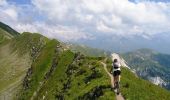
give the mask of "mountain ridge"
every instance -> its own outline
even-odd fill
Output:
[[[73,52],[69,49],[62,46],[62,43],[54,39],[49,39],[37,33],[33,33],[25,32],[18,36],[10,39],[6,42],[2,42],[0,45],[0,77],[2,77],[0,80],[0,90],[5,90],[0,92],[0,100],[6,98],[9,100],[17,99],[18,100],[26,100],[30,99],[34,100],[51,99],[49,100],[62,99],[69,99],[73,100],[77,99],[82,100],[107,100],[113,100],[117,98],[113,91],[111,91],[110,78],[104,70],[103,66],[100,62],[105,60],[107,58],[106,64],[109,71],[112,66],[112,59],[109,57],[99,57],[87,56],[78,52]],[[124,67],[122,69],[121,90],[122,96],[126,99],[134,100],[139,99],[146,99],[144,100],[156,99],[160,100],[162,99],[169,100],[170,92],[138,77],[136,77],[128,68]],[[13,84],[18,81],[20,81],[14,86],[18,86],[13,89]]]
[[[169,89],[170,89],[169,87],[170,79],[169,81],[170,74],[169,76],[170,68],[169,64],[170,60],[170,55],[166,54],[159,53],[149,49],[139,49],[139,50],[122,54],[122,56],[128,63],[131,68],[141,77],[150,81],[152,81],[151,82],[166,88]]]
[[[9,26],[5,24],[0,21],[0,28],[11,34],[13,36],[19,36],[20,34],[20,33],[13,29]]]

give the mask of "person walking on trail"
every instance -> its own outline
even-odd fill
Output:
[[[113,80],[114,85],[113,89],[119,88],[120,77],[121,71],[121,67],[120,69],[121,66],[118,60],[119,59],[114,59],[111,70],[111,72],[114,78],[114,82]]]

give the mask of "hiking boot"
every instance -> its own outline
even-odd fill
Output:
[[[117,93],[118,92],[117,89],[114,89],[114,92]]]

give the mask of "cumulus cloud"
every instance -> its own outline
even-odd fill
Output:
[[[85,32],[81,31],[75,27],[71,27],[58,25],[48,25],[44,23],[35,22],[34,24],[19,24],[16,26],[15,27],[18,31],[23,32],[23,31],[28,32],[30,31],[30,28],[32,32],[39,32],[45,36],[49,37],[50,38],[55,38],[60,39],[66,41],[71,41],[69,40],[76,41],[80,39],[84,39],[89,40],[94,38],[93,36]]]
[[[0,0],[0,6],[3,5],[7,5],[7,4],[6,0]]]
[[[22,33],[23,32],[37,32],[42,34],[50,38],[54,38],[59,39],[66,41],[76,41],[80,39],[85,39],[87,40],[95,38],[92,36],[94,35],[89,34],[86,32],[77,27],[71,26],[62,25],[55,23],[56,24],[51,24],[40,19],[43,15],[41,17],[41,12],[40,12],[33,8],[35,7],[32,5],[17,5],[14,3],[10,3],[5,0],[1,1],[3,2],[0,2],[0,21],[4,22],[9,25],[11,26],[18,31]]]
[[[32,0],[32,2],[35,6],[40,11],[46,15],[49,20],[57,22],[61,21],[64,23],[72,23],[73,25],[82,24],[85,26],[88,26],[93,27],[93,31],[97,31],[100,33],[108,33],[112,34],[129,35],[139,34],[141,35],[144,33],[149,35],[153,35],[159,33],[168,32],[170,31],[169,27],[170,27],[169,21],[170,23],[170,14],[166,12],[168,12],[170,8],[170,4],[169,3],[157,2],[150,2],[145,0],[145,1],[135,3],[127,0],[83,0],[79,1],[75,0],[49,0],[51,1],[43,0]]]
[[[31,4],[25,6],[21,6],[10,4],[5,0],[1,0],[0,7],[1,12],[0,17],[1,20],[9,23],[16,29],[21,32],[25,31],[40,32],[45,35],[51,37],[57,37],[64,40],[92,39],[100,34],[104,36],[107,35],[111,35],[130,36],[137,35],[149,38],[151,36],[160,33],[166,33],[170,32],[170,3],[166,2],[158,2],[143,0],[142,1],[136,0],[133,2],[126,0],[31,0]],[[12,19],[14,21],[8,21]]]
[[[18,19],[18,14],[17,7],[16,7],[13,5],[9,5],[6,0],[0,0],[0,13],[1,11],[0,15],[0,19],[5,21],[9,20],[12,21],[10,20],[15,21]]]
[[[5,10],[1,12],[5,14],[6,14],[12,18],[14,20],[16,20],[18,16],[17,12],[13,9],[9,8],[10,9],[5,9]]]

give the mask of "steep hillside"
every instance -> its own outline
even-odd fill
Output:
[[[11,39],[13,36],[7,32],[0,28],[0,44],[8,39]]]
[[[159,87],[159,86],[154,85],[151,83],[138,77],[133,73],[128,69],[130,68],[125,67],[123,69],[122,67],[121,83],[120,81],[121,85],[120,84],[121,88],[121,92],[123,96],[126,100],[169,100],[170,92],[168,92],[168,91],[164,89]],[[111,65],[111,60],[109,61],[108,59],[107,64],[108,69],[109,71],[111,67],[110,63]]]
[[[1,22],[0,23],[0,44],[5,41],[12,38],[20,35],[20,34],[7,25]]]
[[[24,33],[23,34],[15,38],[13,38],[4,43],[0,44],[0,82],[0,99],[3,98],[9,99],[12,98],[17,91],[21,86],[23,79],[28,69],[31,65],[33,60],[36,59],[36,58],[43,47],[46,44],[47,40],[48,39],[38,34]]]
[[[162,86],[168,89],[170,89],[170,59],[170,55],[165,54],[161,54],[148,49],[141,49],[136,51],[127,53],[122,55],[124,58],[128,63],[131,68],[135,70],[137,74],[143,78],[148,80],[154,83],[154,84]]]
[[[9,26],[1,22],[0,23],[0,28],[2,29],[13,36],[19,36],[21,34],[19,33],[13,29]]]
[[[36,100],[48,99],[52,100],[57,99],[61,100],[65,99],[76,100],[74,99],[85,100],[113,100],[115,99],[115,95],[111,88],[110,82],[110,78],[104,70],[103,66],[100,62],[104,62],[105,58],[101,57],[87,57],[81,54],[77,53],[75,54],[68,50],[61,49],[60,46],[56,46],[58,47],[52,52],[50,53],[54,53],[54,56],[51,56],[49,60],[44,64],[43,59],[43,54],[39,56],[39,60],[34,62],[32,67],[27,74],[26,78],[25,76],[24,86],[20,94],[19,99],[25,100],[29,98]],[[151,83],[135,76],[129,69],[123,67],[122,72],[122,76],[121,87],[122,95],[123,95],[125,99],[134,100],[168,100],[170,95],[170,92]],[[112,61],[107,59],[106,63],[107,63],[108,70],[110,69]]]
[[[106,57],[94,57],[86,56],[80,53],[75,53],[71,51],[67,48],[63,47],[61,43],[56,40],[51,40],[39,34],[35,33],[24,33],[18,36],[0,44],[0,95],[0,99],[4,100],[14,100],[12,99],[21,100],[57,100],[55,99],[64,100],[62,99],[71,100],[115,100],[116,95],[111,89],[110,78],[105,71],[103,65],[100,63],[102,62],[106,63],[109,71],[112,62],[110,58],[105,62]],[[121,88],[122,94],[125,99],[136,100],[167,100],[170,96],[170,92],[150,83],[139,78],[134,75],[129,69],[123,68],[122,73]]]
[[[34,62],[32,67],[29,72],[32,74],[27,74],[27,77],[25,77],[24,86],[23,91],[22,89],[20,95],[19,99],[25,100],[29,98],[36,99],[34,100],[49,99],[51,100],[56,99],[60,99],[58,100],[67,99],[73,100],[76,99],[92,99],[103,98],[114,99],[114,93],[110,90],[110,86],[109,77],[107,77],[107,75],[103,70],[103,68],[98,61],[100,58],[86,57],[78,53],[75,54],[68,50],[65,50],[61,48],[58,43],[58,46],[56,47],[47,48],[48,50],[37,58],[38,60]],[[48,54],[49,49],[54,51],[52,51]],[[50,57],[51,53],[54,55]],[[46,55],[44,59],[44,54],[46,54]]]

